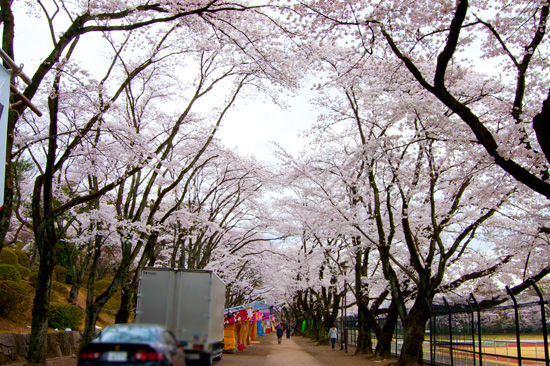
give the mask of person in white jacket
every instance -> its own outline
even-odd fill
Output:
[[[332,348],[334,350],[337,337],[337,329],[334,324],[330,329],[328,335],[329,338],[331,342]]]

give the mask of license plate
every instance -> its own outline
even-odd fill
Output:
[[[127,352],[119,351],[111,351],[107,353],[107,360],[116,362],[125,361],[127,360]]]
[[[186,354],[185,357],[190,360],[196,360],[200,359],[200,354],[192,353],[188,353],[190,354]]]

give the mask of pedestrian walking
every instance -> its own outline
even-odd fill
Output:
[[[280,323],[276,326],[276,333],[278,338],[278,342],[280,345],[282,340],[283,334],[283,329]]]
[[[334,350],[337,337],[337,329],[334,324],[333,324],[329,331],[328,336],[331,342],[332,349]]]
[[[286,338],[289,339],[291,334],[291,328],[290,323],[287,323],[286,334]]]

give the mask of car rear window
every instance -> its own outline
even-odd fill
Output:
[[[148,342],[146,343],[154,342],[158,342],[158,330],[150,328],[140,327],[108,327],[103,330],[100,335],[96,340],[98,342],[114,342],[137,343]]]

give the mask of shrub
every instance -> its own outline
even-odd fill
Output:
[[[120,309],[121,304],[121,300],[120,291],[117,291],[107,302],[104,306],[103,309],[107,311],[109,311],[115,313]]]
[[[104,292],[111,284],[114,278],[112,277],[106,277],[100,280],[99,280],[94,283],[94,288],[93,293],[94,291],[94,296],[97,296]]]
[[[65,267],[58,265],[57,264],[54,268],[53,275],[53,280],[63,283],[66,283],[66,276],[67,270]]]
[[[21,283],[8,280],[0,281],[0,315],[5,316],[18,312],[24,312],[29,308],[32,302],[32,298],[33,288],[29,285],[25,283]]]
[[[18,263],[26,268],[30,268],[30,259],[28,254],[22,250],[18,249],[14,250],[14,254],[15,253],[17,257]]]
[[[17,269],[16,265],[4,264],[0,264],[0,280],[8,280],[16,282],[21,282],[22,278],[21,279],[21,275]]]
[[[69,296],[69,290],[61,283],[57,281],[52,281],[52,286],[51,284],[52,291],[56,292],[58,294],[62,297],[66,297],[65,298]]]
[[[0,264],[4,264],[17,265],[18,263],[18,258],[14,250],[10,248],[3,248],[0,252]]]
[[[32,286],[36,288],[37,287],[38,279],[38,271],[32,271],[31,275],[29,276],[29,280]]]
[[[20,273],[22,278],[29,278],[31,275],[31,269],[20,264],[19,263],[16,267],[19,272]]]
[[[50,305],[49,327],[59,329],[64,329],[69,328],[72,330],[79,330],[80,325],[84,316],[84,312],[81,308],[76,305],[64,304],[54,304],[56,303]]]

